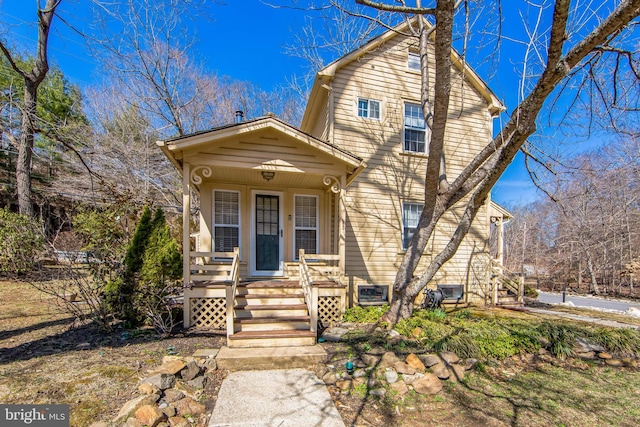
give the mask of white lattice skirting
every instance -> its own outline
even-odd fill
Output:
[[[206,297],[190,299],[191,319],[191,325],[194,327],[203,328],[222,329],[226,328],[226,298]]]
[[[341,296],[318,296],[318,315],[321,321],[326,325],[332,322],[336,322],[342,320],[341,300]]]

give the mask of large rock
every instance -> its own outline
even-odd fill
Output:
[[[204,389],[206,385],[207,379],[205,376],[199,376],[187,382],[188,385],[196,389]]]
[[[397,362],[394,366],[395,371],[399,373],[400,374],[407,375],[411,375],[415,374],[416,370],[411,366],[407,363],[401,362]]]
[[[341,390],[341,392],[345,393],[349,391],[351,389],[353,382],[352,380],[341,380],[336,382],[336,386]]]
[[[415,371],[423,373],[427,370],[423,362],[413,353],[410,353],[406,358],[405,362],[415,370]]]
[[[576,338],[576,352],[580,353],[583,352],[591,352],[589,351],[598,352],[603,352],[607,350],[604,347],[598,344],[592,343],[583,338]]]
[[[477,365],[478,361],[477,359],[473,358],[468,358],[464,360],[464,365],[463,365],[467,371],[472,369]]]
[[[164,401],[167,403],[172,403],[184,398],[185,394],[181,391],[176,389],[171,388],[173,389],[169,389],[165,390],[164,395]]]
[[[136,398],[130,400],[123,405],[120,410],[116,416],[113,420],[113,424],[119,425],[123,423],[134,414],[135,411],[140,407],[144,405],[150,405],[155,403],[159,400],[160,396],[157,394],[153,394],[149,395],[143,395]]]
[[[175,375],[162,373],[145,378],[139,382],[142,384],[150,384],[155,386],[161,390],[165,390],[173,387],[176,380]]]
[[[201,368],[199,367],[195,361],[190,361],[192,362],[187,363],[183,370],[181,372],[182,379],[185,381],[190,381],[197,377],[201,372]]]
[[[399,378],[398,373],[393,369],[389,368],[385,370],[384,375],[386,382],[390,384],[394,383],[399,380],[397,379]]]
[[[185,368],[186,364],[181,358],[174,359],[170,359],[166,360],[166,358],[172,356],[165,356],[165,362],[161,366],[150,371],[151,375],[163,374],[174,375],[178,374],[181,370]]]
[[[423,362],[424,366],[428,368],[438,363],[441,363],[441,358],[434,354],[426,354],[428,355],[424,355],[419,359]]]
[[[450,377],[450,373],[446,366],[442,363],[438,363],[430,367],[431,372],[440,379],[445,380],[449,378]]]
[[[205,406],[188,397],[186,397],[172,404],[176,409],[178,415],[183,416],[189,414],[193,416],[199,415],[205,413]]]
[[[144,405],[135,410],[135,418],[139,421],[144,425],[151,427],[155,427],[166,417],[156,406],[152,405]]]
[[[415,391],[420,394],[427,395],[431,395],[439,393],[442,389],[443,385],[440,379],[433,374],[427,373],[425,376],[414,381],[412,385]]]
[[[390,389],[391,389],[396,392],[399,396],[403,396],[407,394],[409,391],[409,389],[407,385],[404,381],[398,381],[390,385]]]
[[[382,369],[392,368],[395,364],[396,363],[400,361],[396,355],[392,352],[385,352],[380,360],[378,365],[377,368]]]
[[[322,381],[327,385],[331,385],[335,384],[337,380],[337,376],[335,372],[331,371],[328,371],[324,376],[323,374]]]
[[[182,417],[170,417],[168,421],[171,427],[192,427],[190,422],[186,419]]]
[[[380,356],[369,354],[364,354],[361,356],[361,360],[368,366],[373,367],[377,365],[380,360]]]
[[[464,365],[456,364],[448,366],[451,373],[449,380],[455,382],[463,380],[465,376],[466,370]]]
[[[152,384],[147,383],[143,383],[138,386],[138,391],[143,394],[149,394],[147,395],[154,394],[160,394],[160,389],[154,385]]]
[[[446,352],[446,351],[440,353],[440,357],[447,365],[451,365],[459,362],[460,360],[459,356],[452,352]]]

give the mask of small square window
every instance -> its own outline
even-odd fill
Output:
[[[420,56],[418,52],[409,52],[408,55],[408,59],[407,66],[409,70],[420,71],[421,69]]]
[[[364,98],[358,98],[358,116],[365,118],[375,119],[380,120],[380,101]]]

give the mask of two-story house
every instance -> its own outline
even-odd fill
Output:
[[[183,176],[185,282],[193,287],[185,292],[185,326],[227,327],[230,345],[254,347],[270,336],[282,338],[280,345],[315,342],[316,320],[337,320],[347,305],[386,296],[383,289],[361,285],[390,285],[417,223],[424,198],[424,178],[427,161],[429,134],[420,105],[420,65],[416,50],[417,40],[390,30],[318,72],[300,129],[269,115],[157,143]],[[453,177],[491,139],[493,120],[504,107],[478,76],[454,53],[452,92],[445,150],[449,175]],[[508,214],[488,200],[456,255],[445,264],[432,286],[441,286],[464,302],[484,304],[488,301],[490,276],[489,235],[491,219],[504,219]],[[424,262],[449,239],[457,223],[455,210],[441,221],[424,257]],[[192,190],[200,196],[199,222],[194,233],[190,219]]]

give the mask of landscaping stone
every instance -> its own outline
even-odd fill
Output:
[[[379,389],[374,389],[370,391],[370,395],[381,397],[385,395],[386,393],[386,389],[382,388],[377,388]]]
[[[638,367],[638,360],[630,358],[623,358],[622,361],[625,366],[634,368]]]
[[[384,371],[384,376],[387,383],[391,384],[396,382],[399,378],[398,374],[394,369],[388,368]]]
[[[451,373],[449,377],[449,381],[451,381],[455,382],[463,380],[465,376],[466,372],[466,370],[464,366],[459,364],[455,364],[448,367]]]
[[[343,336],[350,331],[346,328],[334,327],[328,329],[324,332],[322,336],[326,341],[331,342],[337,342],[341,341]]]
[[[165,390],[164,395],[164,401],[168,403],[172,403],[181,399],[185,397],[185,395],[182,391],[175,389],[171,388],[173,389],[169,389]]]
[[[415,373],[417,374],[409,375],[403,375],[403,382],[408,385],[410,385],[416,380],[419,378],[425,377],[423,373]]]
[[[178,415],[183,416],[189,414],[193,416],[199,415],[205,413],[205,406],[188,397],[182,399],[173,403],[173,405],[176,409]]]
[[[425,367],[429,368],[434,365],[438,363],[441,363],[441,360],[437,355],[433,354],[428,354],[421,357],[420,358],[420,359],[423,363]]]
[[[192,357],[196,359],[201,359],[214,358],[218,355],[219,349],[199,349],[194,352]]]
[[[160,390],[158,387],[152,384],[147,383],[143,383],[138,386],[138,391],[141,393],[149,395],[152,394],[159,394]]]
[[[171,427],[191,427],[191,423],[189,421],[182,417],[170,417],[168,421]]]
[[[344,393],[348,392],[351,388],[353,383],[352,380],[341,380],[336,382],[336,386]]]
[[[442,363],[438,363],[430,367],[431,372],[440,379],[446,380],[450,377],[450,373],[446,366]]]
[[[394,391],[400,396],[402,396],[406,395],[409,391],[409,389],[407,385],[404,381],[398,381],[390,385],[390,388]]]
[[[468,358],[464,360],[464,365],[463,365],[466,371],[468,371],[472,369],[477,365],[478,361],[477,359],[472,358]]]
[[[410,375],[415,374],[416,370],[411,366],[408,364],[404,362],[398,362],[394,364],[394,368],[397,373],[405,375]]]
[[[126,427],[144,427],[144,424],[134,417],[129,417],[124,425]]]
[[[205,376],[199,376],[189,381],[188,380],[187,384],[192,387],[196,389],[204,389],[207,380]]]
[[[363,369],[359,369],[354,372],[353,377],[356,378],[365,377],[367,374],[365,370]]]
[[[357,358],[353,360],[354,366],[354,367],[359,368],[365,368],[368,366],[365,362],[358,358]]]
[[[399,362],[399,360],[395,354],[396,353],[390,352],[385,352],[379,362],[377,366],[378,368],[383,369],[391,368],[393,367],[395,363]]]
[[[422,362],[413,352],[406,357],[406,363],[414,369],[415,371],[424,373],[426,370],[426,368],[423,362]]]
[[[362,361],[368,366],[376,366],[380,360],[380,356],[369,354],[363,354],[361,357]]]
[[[176,379],[174,375],[165,373],[161,373],[146,378],[139,382],[142,384],[150,384],[155,386],[161,390],[165,390],[173,387]]]
[[[589,351],[585,352],[580,352],[576,353],[576,356],[581,359],[587,360],[591,360],[596,358],[596,353],[593,351]]]
[[[431,395],[439,393],[442,389],[443,385],[439,378],[433,374],[427,373],[424,377],[420,378],[413,382],[412,386],[416,392],[424,395],[426,394]]]
[[[605,360],[612,359],[612,355],[608,353],[604,352],[600,352],[599,354],[598,352],[598,357],[601,359]]]
[[[318,378],[323,378],[323,377],[329,370],[329,368],[323,363],[320,362],[316,364],[315,373]]]
[[[603,352],[607,350],[602,346],[601,345],[592,343],[588,341],[583,338],[577,338],[576,341],[577,352],[588,352],[592,351],[597,352]]]
[[[332,371],[328,371],[324,376],[323,374],[322,381],[327,385],[334,385],[338,379],[336,373]]]
[[[176,414],[176,408],[173,406],[168,406],[166,407],[161,409],[162,413],[166,415],[168,419],[169,418],[174,417]]]
[[[446,364],[451,365],[456,363],[460,361],[460,358],[455,353],[451,352],[440,352],[440,357]]]
[[[399,332],[392,329],[392,330],[389,331],[387,335],[391,338],[393,338],[391,339],[398,338],[402,335]]]
[[[158,424],[163,420],[165,416],[156,406],[152,405],[144,405],[136,410],[135,415],[136,419],[144,425],[150,427],[154,427]]]
[[[180,372],[183,380],[188,381],[192,380],[198,376],[201,372],[200,368],[195,361],[190,361],[192,362],[187,363],[183,370]]]
[[[177,359],[170,359],[165,362],[159,367],[148,372],[152,375],[163,374],[171,375],[175,375],[185,368],[186,364],[181,358]],[[168,357],[173,357],[171,356],[165,356],[165,360]]]
[[[620,367],[624,365],[624,364],[622,361],[622,360],[611,358],[613,359],[605,359],[605,363],[606,365],[616,367]]]
[[[136,398],[130,400],[124,404],[116,416],[113,420],[113,424],[120,424],[124,422],[134,414],[134,413],[139,407],[157,402],[160,396],[156,394],[150,395],[143,395]]]

